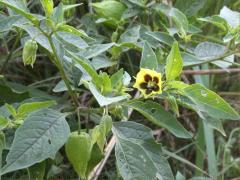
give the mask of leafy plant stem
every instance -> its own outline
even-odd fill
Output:
[[[52,48],[55,61],[54,61],[56,65],[60,72],[62,78],[68,90],[69,94],[71,97],[76,107],[78,107],[78,102],[76,92],[75,94],[71,87],[66,75],[62,66],[60,62],[60,60],[57,54],[57,52],[51,37],[49,34],[47,37],[51,47]]]
[[[0,71],[0,74],[2,74],[5,70],[9,61],[12,57],[17,46],[20,40],[22,32],[22,30],[20,30],[17,35],[17,37],[12,47],[10,52],[6,58],[4,63]]]

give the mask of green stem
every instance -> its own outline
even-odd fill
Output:
[[[214,132],[213,128],[209,127],[206,123],[203,122],[204,126],[204,130],[206,146],[207,155],[208,165],[208,170],[210,175],[216,180],[217,180],[217,176],[218,172],[217,168],[217,164],[215,151]]]
[[[205,146],[203,145],[205,145],[204,136],[203,127],[203,123],[201,119],[199,119],[198,122],[198,131],[196,141],[197,141],[196,144],[196,159],[195,163],[199,168],[203,169],[204,165],[204,163],[205,153],[203,153],[204,151]],[[196,170],[195,173],[196,176],[200,176],[203,174],[200,171]]]
[[[22,32],[21,30],[18,34],[16,39],[12,47],[10,52],[6,58],[6,59],[0,71],[0,74],[4,73],[5,70],[7,66],[9,61],[12,57],[15,50],[19,42],[21,37]]]
[[[75,91],[73,91],[69,82],[62,66],[60,62],[60,60],[58,56],[57,51],[51,37],[51,35],[48,35],[47,37],[53,52],[54,57],[53,61],[59,70],[60,72],[60,74],[68,90],[69,94],[71,97],[76,107],[78,107],[78,102],[76,93],[73,92]]]
[[[234,54],[240,51],[238,50],[236,51],[231,51],[224,54],[220,56],[216,57],[203,61],[199,62],[199,63],[186,66],[184,67],[191,67],[199,65],[201,65],[209,63],[220,60],[224,58]]]

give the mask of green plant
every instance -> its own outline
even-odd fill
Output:
[[[230,151],[236,141],[231,142],[238,129],[232,130],[228,140],[221,145],[216,142],[226,135],[222,123],[240,120],[239,113],[214,91],[215,76],[193,76],[189,79],[182,75],[184,69],[205,70],[210,71],[214,68],[225,69],[232,65],[239,67],[240,65],[234,57],[239,55],[240,13],[227,8],[222,2],[217,3],[216,11],[209,15],[207,9],[214,6],[208,1],[173,1],[174,6],[157,1],[122,0],[88,1],[79,4],[75,1],[61,1],[57,3],[51,0],[30,1],[20,0],[0,0],[0,29],[1,47],[8,51],[1,56],[0,83],[0,113],[1,147],[2,163],[1,174],[2,178],[57,179],[73,179],[77,177],[81,179],[97,179],[114,145],[117,169],[123,179],[162,179],[166,180],[191,178],[220,179],[239,176],[239,158],[232,158],[236,155]],[[168,138],[190,143],[177,149],[173,146],[168,146],[172,142],[157,141],[153,135],[160,135],[148,127],[163,131]],[[184,111],[193,112],[198,115],[194,124],[195,130],[185,128]],[[194,145],[195,160],[181,157],[178,153]],[[15,73],[20,77],[27,73],[27,80],[17,83],[7,76],[6,72]],[[22,58],[24,65],[32,65],[20,68],[10,66],[11,60]],[[193,169],[184,171],[180,163],[175,168],[174,163],[182,162]],[[236,9],[240,4],[226,1],[226,5]],[[139,122],[138,115],[149,121]],[[214,129],[221,133],[216,140]],[[207,166],[205,166],[205,153],[207,157]],[[137,113],[132,115],[132,110]],[[206,22],[212,24],[206,26]],[[59,80],[57,84],[53,80]],[[233,175],[229,175],[230,169]]]

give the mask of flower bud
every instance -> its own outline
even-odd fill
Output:
[[[23,51],[22,57],[24,65],[31,65],[33,67],[34,62],[35,64],[36,58],[36,54],[38,47],[37,42],[35,40],[31,39],[27,41],[24,46]]]

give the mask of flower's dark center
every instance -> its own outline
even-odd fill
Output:
[[[159,85],[158,87],[159,79],[159,78],[155,76],[152,78],[153,77],[148,74],[147,73],[144,77],[145,82],[143,82],[140,84],[140,88],[143,89],[147,90],[146,91],[146,95],[147,94],[153,93],[151,92],[154,91],[156,92],[160,90]]]

